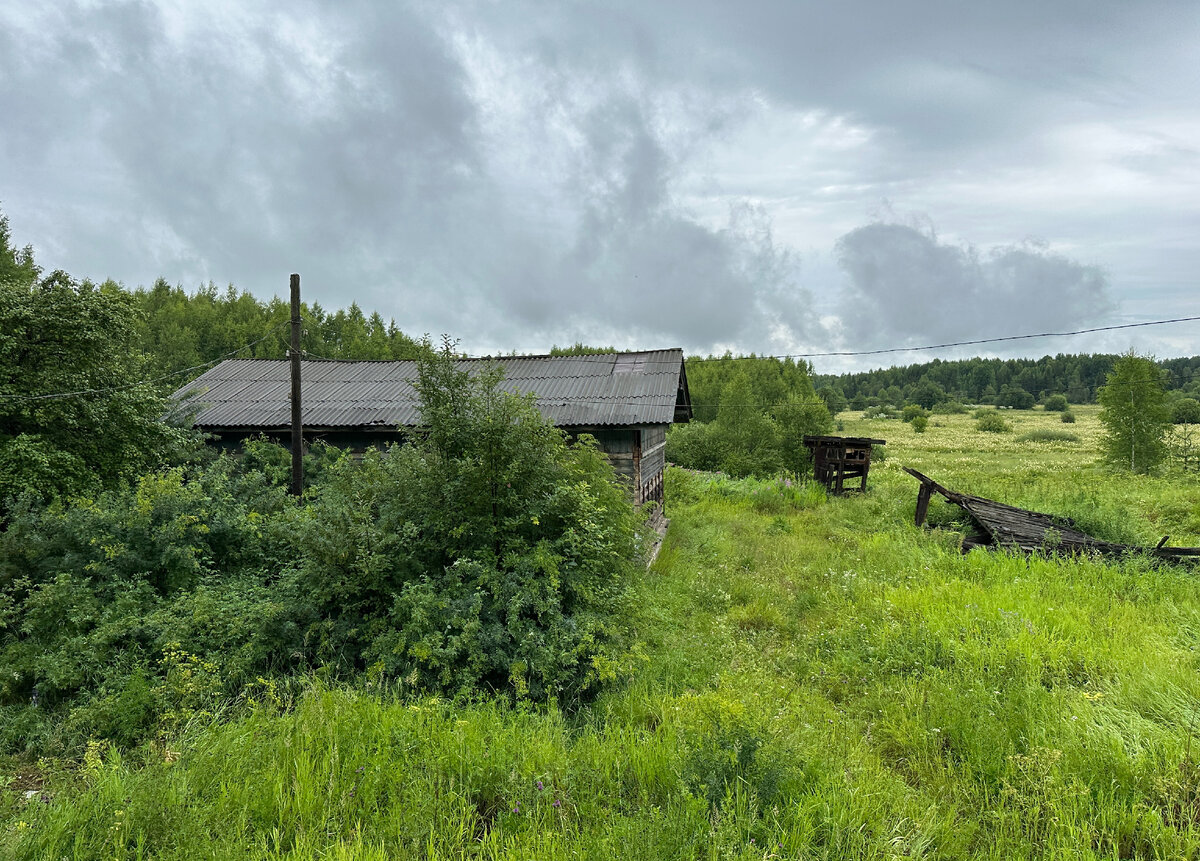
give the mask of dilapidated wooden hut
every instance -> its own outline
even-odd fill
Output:
[[[666,429],[674,422],[689,422],[692,410],[681,349],[566,356],[539,355],[457,360],[460,367],[473,371],[498,365],[505,371],[501,389],[518,394],[532,393],[541,415],[573,436],[590,433],[630,486],[635,503],[662,502]],[[306,443],[318,439],[356,450],[400,441],[420,420],[415,383],[418,375],[416,361],[306,361],[301,362],[301,399],[303,432]],[[288,444],[290,431],[289,364],[286,360],[230,359],[217,365],[174,394],[183,408],[194,411],[193,423],[225,447],[238,447],[248,436],[266,435]]]
[[[805,435],[802,440],[812,454],[815,479],[833,493],[841,494],[848,490],[866,491],[873,446],[887,444],[881,439],[845,437],[819,435]],[[857,479],[861,482],[858,488],[848,488],[847,482]]]

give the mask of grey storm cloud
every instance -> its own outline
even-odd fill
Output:
[[[1020,325],[1011,303],[1036,300],[1044,320],[1103,319],[1136,288],[1149,304],[1192,302],[1196,250],[1195,61],[1200,6],[1176,2],[1009,4],[818,2],[573,3],[511,2],[291,3],[15,2],[0,7],[0,203],[19,242],[31,241],[43,263],[83,276],[147,285],[159,276],[191,288],[211,279],[271,296],[299,270],[308,300],[377,309],[410,332],[452,333],[471,349],[538,349],[556,341],[796,352],[856,339],[912,341]],[[922,229],[863,223],[885,197],[923,211],[994,252],[943,242]],[[843,312],[862,300],[887,311],[874,321]],[[1008,244],[1029,235],[1045,237],[1050,246]]]
[[[515,330],[588,340],[632,336],[657,342],[703,344],[749,336],[778,310],[780,282],[790,277],[781,254],[734,211],[726,226],[701,225],[672,198],[669,186],[683,147],[723,122],[737,107],[684,92],[665,94],[645,85],[636,64],[617,76],[604,75],[584,56],[547,51],[542,41],[500,50],[478,30],[454,31],[449,20],[415,6],[367,4],[299,6],[308,25],[297,31],[278,13],[258,19],[235,14],[179,22],[151,3],[76,5],[68,14],[40,20],[25,51],[10,27],[0,107],[54,127],[5,140],[4,160],[77,179],[99,197],[94,206],[77,202],[58,213],[59,233],[89,236],[144,267],[136,277],[86,266],[84,274],[148,282],[165,270],[196,282],[209,277],[270,293],[293,268],[303,272],[307,295],[327,304],[381,307],[404,327],[470,331],[501,345]],[[46,140],[87,140],[93,164],[73,166],[74,151],[43,148]],[[51,122],[23,98],[34,90],[55,113]],[[788,313],[798,323],[804,292],[793,286]]]
[[[847,303],[861,312],[844,317],[845,333],[853,342],[868,347],[902,343],[921,344],[1045,331],[1074,331],[1103,319],[1114,307],[1106,275],[1096,266],[1084,265],[1031,243],[981,251],[972,246],[941,242],[931,227],[879,222],[852,230],[837,242],[838,261],[848,277]]]

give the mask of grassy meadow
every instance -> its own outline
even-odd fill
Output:
[[[951,488],[1074,518],[1080,526],[1111,540],[1200,546],[1200,492],[1194,475],[1124,476],[1098,467],[1096,408],[1082,407],[1068,426],[1054,413],[1005,411],[1011,433],[979,433],[971,415],[932,416],[924,434],[903,423],[844,414],[842,434],[885,438],[887,458],[872,468],[870,492],[832,500],[811,485],[719,478],[672,469],[667,480],[669,531],[659,557],[638,583],[636,669],[591,705],[573,712],[410,698],[401,690],[329,687],[316,677],[292,693],[264,684],[259,695],[216,718],[125,754],[95,744],[82,762],[11,763],[0,803],[0,856],[16,858],[495,859],[1200,858],[1200,586],[1195,571],[1132,559],[1117,562],[959,552],[954,509],[935,500],[926,531],[912,526],[918,484],[900,469],[911,465]],[[1068,431],[1079,440],[1020,440],[1039,430]]]

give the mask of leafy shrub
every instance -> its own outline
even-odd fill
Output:
[[[932,415],[966,414],[967,408],[961,402],[950,400],[946,400],[935,404],[931,410]]]
[[[1051,429],[1035,429],[1017,437],[1015,441],[1042,442],[1078,442],[1080,438],[1077,434],[1067,431]]]
[[[881,404],[869,408],[863,412],[863,419],[893,419],[897,417],[897,413],[891,407]]]
[[[40,279],[30,257],[24,267],[0,281],[0,394],[0,511],[2,515],[6,499],[27,493],[43,498],[97,492],[133,478],[145,469],[166,464],[197,440],[196,435],[160,421],[168,403],[149,386],[130,387],[128,383],[146,377],[146,360],[136,346],[138,313],[133,298],[112,282],[98,287],[88,282],[76,282],[60,271]],[[34,399],[44,393],[71,391],[83,388],[96,390],[94,396]],[[8,255],[6,228],[0,231],[0,259]]]
[[[273,685],[275,677],[320,664],[336,675],[367,670],[420,689],[449,693],[506,689],[524,698],[572,700],[589,693],[616,672],[627,581],[643,545],[639,518],[607,461],[588,438],[571,447],[531,403],[496,390],[497,375],[471,381],[444,356],[422,364],[424,441],[355,460],[332,451],[315,451],[305,460],[314,478],[301,508],[287,493],[286,451],[265,441],[251,442],[244,458],[218,457],[211,464],[150,473],[131,486],[72,504],[21,499],[0,534],[0,705],[0,745],[77,751],[91,737],[129,746],[154,733],[171,734],[244,691]]]
[[[1200,402],[1193,398],[1183,398],[1171,404],[1171,416],[1173,424],[1200,424]]]
[[[905,422],[910,422],[919,417],[927,418],[929,413],[926,409],[919,405],[915,404],[908,404],[901,410],[901,419]]]
[[[996,433],[1012,431],[1011,425],[997,412],[991,411],[986,413],[976,421],[976,428],[978,431]]]
[[[822,435],[828,433],[833,425],[832,418],[824,403],[816,397],[805,397],[793,396],[774,410],[772,418],[777,431],[776,437],[779,447],[779,461],[782,468],[797,479],[811,467],[811,452],[803,442],[805,435]],[[756,471],[757,476],[765,477],[764,471]]]
[[[1044,401],[1044,410],[1048,412],[1061,412],[1067,410],[1068,406],[1066,396],[1061,394],[1048,395]]]
[[[365,669],[374,676],[401,680],[419,690],[449,693],[506,690],[520,698],[573,700],[590,693],[613,672],[628,580],[639,551],[639,520],[607,461],[588,438],[568,447],[562,432],[542,418],[530,398],[519,398],[499,390],[499,370],[474,378],[456,368],[448,351],[418,362],[424,436],[415,444],[336,463],[300,534],[301,557],[297,593],[312,606],[317,621],[306,632],[316,661],[346,673]]]
[[[672,425],[667,434],[665,455],[668,461],[692,469],[707,471],[720,471],[721,456],[716,435],[711,432],[711,423],[693,421],[686,424]]]
[[[914,432],[919,433],[923,433],[926,431],[929,421],[927,417],[919,415],[910,420]]]
[[[1025,410],[1032,409],[1035,402],[1034,396],[1023,388],[1006,383],[1002,388],[995,401],[996,405]]]
[[[1069,410],[1064,410],[1061,415],[1061,422],[1064,423],[1072,424],[1076,422],[1076,418],[1073,412]]]
[[[218,657],[226,694],[256,675],[287,664],[301,644],[297,627],[278,624],[293,612],[286,587],[266,585],[293,558],[285,491],[267,486],[260,473],[240,474],[232,458],[222,457],[205,469],[192,472],[179,468],[146,475],[129,489],[110,491],[93,500],[45,505],[26,497],[11,512],[8,528],[0,534],[0,663],[8,669],[0,678],[0,706],[17,707],[30,702],[36,689],[40,711],[64,720],[63,744],[78,744],[88,737],[109,738],[126,745],[155,726],[166,703],[157,694],[154,679],[168,671],[157,662],[170,642],[184,643],[189,651]]]

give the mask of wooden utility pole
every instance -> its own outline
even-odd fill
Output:
[[[303,441],[301,415],[301,360],[300,341],[301,331],[300,300],[300,274],[292,274],[290,278],[291,331],[289,356],[291,364],[291,448],[292,474],[291,493],[297,496],[301,495],[303,488]]]

